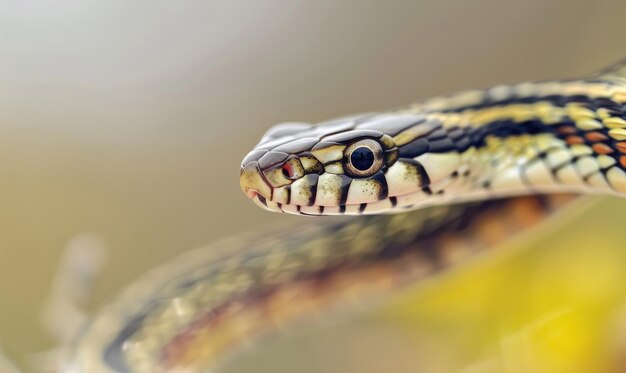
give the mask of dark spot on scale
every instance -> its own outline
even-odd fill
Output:
[[[290,204],[291,202],[291,185],[287,185],[285,188],[285,190],[287,195],[287,199],[286,204]]]
[[[429,134],[428,134],[426,138],[430,141],[433,141],[441,139],[446,138],[448,137],[448,133],[446,129],[444,128],[440,128]]]
[[[574,103],[577,102],[583,102],[581,103],[587,102],[589,101],[589,97],[585,95],[572,95],[567,98],[568,102]]]
[[[344,206],[345,209],[345,205],[347,200],[349,190],[352,180],[353,179],[345,175],[340,175],[341,179],[341,184],[340,193],[338,197],[338,205],[343,206]]]
[[[457,127],[453,127],[448,130],[448,136],[455,141],[465,136],[465,131],[461,128]]]
[[[463,137],[463,138],[457,140],[456,143],[456,147],[459,152],[463,152],[467,150],[472,144],[471,140],[467,137]]]
[[[621,108],[619,104],[609,98],[601,97],[602,98],[597,98],[592,101],[591,105],[595,107],[596,108],[603,108],[612,110],[617,112],[621,111]]]
[[[400,161],[408,166],[410,166],[413,172],[415,172],[418,177],[420,187],[425,187],[430,185],[430,179],[425,169],[421,163],[413,159],[409,158],[402,158]]]
[[[448,152],[457,149],[455,143],[449,138],[443,138],[443,139],[432,141],[429,142],[429,152],[438,153]]]
[[[344,214],[346,210],[346,206],[347,205],[343,204],[339,206],[339,213]]]
[[[359,205],[358,212],[362,214],[365,210],[367,206],[367,203],[363,203]]]
[[[553,95],[549,95],[545,96],[543,100],[548,101],[554,105],[560,107],[565,106],[566,102],[567,104],[567,100],[564,96],[555,94]]]
[[[309,186],[310,195],[309,193],[309,198],[307,202],[307,206],[313,206],[315,202],[317,193],[317,186],[319,178],[319,174],[309,174],[305,176],[301,179]]]
[[[397,197],[391,197],[389,198],[391,205],[391,206],[395,208],[397,205]]]
[[[383,171],[380,171],[376,173],[376,174],[372,176],[372,180],[376,180],[378,187],[378,191],[377,200],[382,200],[388,197],[388,186],[387,181],[385,175]]]
[[[426,153],[429,149],[429,141],[423,138],[420,138],[400,147],[399,150],[400,157],[405,158],[414,158],[422,154]]]
[[[422,188],[422,191],[428,195],[432,195],[433,193],[430,187],[428,186]]]

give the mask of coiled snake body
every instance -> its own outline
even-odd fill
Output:
[[[141,279],[96,317],[72,347],[67,366],[75,371],[96,372],[166,371],[170,370],[201,371],[212,368],[245,341],[299,321],[306,322],[306,316],[345,304],[347,299],[370,299],[444,269],[466,256],[490,247],[549,218],[554,212],[577,198],[572,193],[626,195],[626,69],[621,65],[588,79],[503,86],[433,99],[397,111],[353,116],[319,124],[288,123],[272,128],[242,162],[241,185],[245,193],[264,209],[304,215],[361,215],[336,221],[299,220],[298,229],[284,229],[235,238],[185,255]]]

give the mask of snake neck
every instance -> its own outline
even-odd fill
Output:
[[[420,193],[399,197],[397,203],[402,206],[448,203],[452,200],[468,200],[542,192],[564,191],[589,193],[618,194],[626,193],[626,85],[618,78],[607,79],[603,77],[576,81],[537,83],[495,87],[487,90],[466,92],[417,104],[400,112],[404,114],[426,114],[431,127],[430,132],[399,146],[401,162],[414,162],[423,167],[427,180]],[[428,152],[419,155],[419,149],[428,148]]]

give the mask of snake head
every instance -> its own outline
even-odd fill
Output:
[[[370,114],[339,119],[314,125],[303,123],[284,123],[271,128],[263,137],[259,144],[246,156],[241,165],[240,180],[241,186],[246,195],[261,207],[273,211],[307,215],[328,215],[374,213],[386,212],[398,206],[398,198],[402,198],[404,207],[411,207],[413,200],[404,198],[419,192],[422,198],[429,193],[422,192],[432,182],[426,169],[416,158],[427,153],[429,149],[428,135],[440,128],[440,124],[421,115],[395,114]],[[438,168],[440,162],[433,160],[430,167]]]

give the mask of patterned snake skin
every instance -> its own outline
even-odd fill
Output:
[[[75,372],[106,372],[213,371],[245,343],[288,326],[306,322],[307,316],[348,308],[356,301],[376,301],[392,290],[433,275],[475,253],[489,249],[549,219],[579,197],[562,193],[598,193],[623,196],[626,192],[626,73],[620,65],[591,79],[503,86],[433,99],[398,111],[355,116],[315,125],[289,123],[272,128],[242,163],[241,186],[245,193],[264,209],[304,215],[363,215],[332,220],[296,220],[297,225],[239,237],[189,253],[146,275],[96,316],[69,351],[65,369]]]

